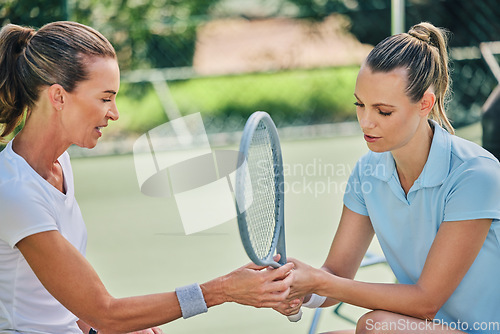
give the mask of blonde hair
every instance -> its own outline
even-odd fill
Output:
[[[0,135],[0,139],[11,133],[24,117],[25,111],[33,108],[38,98],[42,86],[48,86],[57,83],[70,93],[78,83],[87,79],[86,61],[92,56],[109,57],[116,59],[115,50],[107,39],[101,34],[92,28],[75,22],[62,21],[48,24],[37,30],[12,24],[5,25],[0,31],[0,123],[4,125]]]
[[[420,100],[429,87],[433,86],[436,97],[436,102],[429,116],[453,134],[454,130],[446,114],[445,108],[449,98],[451,81],[448,68],[447,31],[437,27],[427,22],[422,22],[410,28],[409,32],[390,36],[375,46],[366,59],[366,64],[374,71],[388,72],[398,68],[406,68],[408,75],[408,85],[406,89],[407,94],[412,102],[416,102]]]

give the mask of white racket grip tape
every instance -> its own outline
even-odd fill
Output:
[[[321,306],[325,301],[327,298],[313,293],[307,303],[302,304],[302,306],[309,308],[317,308]]]
[[[298,313],[293,315],[287,316],[289,321],[292,322],[297,322],[301,319],[302,315],[302,308],[301,310],[300,308]]]

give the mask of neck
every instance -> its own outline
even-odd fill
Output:
[[[406,194],[420,175],[426,163],[429,154],[433,136],[433,130],[426,119],[424,124],[422,123],[414,137],[404,146],[396,150],[391,152],[394,158],[400,182]]]
[[[70,142],[65,142],[61,137],[57,128],[58,121],[53,113],[46,113],[40,110],[35,110],[29,116],[23,129],[15,136],[12,146],[13,150],[19,155],[23,157],[30,166],[39,174],[47,180],[54,171],[54,166],[58,165],[57,160],[62,153],[70,146]]]

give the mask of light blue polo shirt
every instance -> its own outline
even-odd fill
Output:
[[[436,317],[460,330],[471,333],[500,333],[500,165],[496,158],[478,145],[449,134],[435,122],[431,121],[434,127],[434,134],[428,159],[421,174],[406,196],[400,184],[394,160],[390,152],[377,153],[369,152],[359,160],[349,179],[344,198],[345,207],[359,214],[369,216],[384,254],[398,281],[404,284],[415,284],[421,274],[426,258],[442,221],[455,221],[486,218],[493,220],[489,233],[475,261],[453,294],[440,310]]]

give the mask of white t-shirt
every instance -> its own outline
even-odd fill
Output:
[[[30,235],[51,230],[57,230],[85,256],[87,233],[80,209],[75,199],[73,179],[69,156],[66,152],[58,158],[63,171],[66,194],[60,192],[34,171],[26,161],[12,150],[12,141],[0,154],[0,333],[82,333],[76,324],[77,318],[57,301],[42,285],[16,246],[19,241]]]

